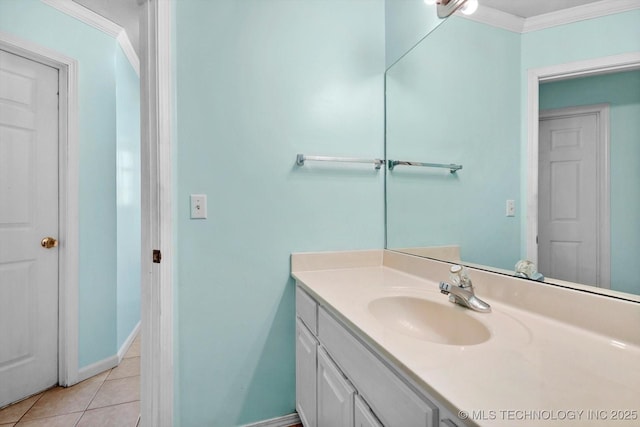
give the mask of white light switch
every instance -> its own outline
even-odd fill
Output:
[[[509,217],[514,217],[516,208],[515,207],[515,201],[513,200],[507,200],[506,203],[506,216]]]
[[[203,194],[192,194],[190,197],[191,215],[191,219],[207,219],[207,196]]]

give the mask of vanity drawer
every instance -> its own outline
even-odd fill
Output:
[[[438,409],[435,405],[418,395],[399,379],[387,366],[321,307],[318,314],[318,326],[320,342],[369,404],[373,412],[385,426],[422,427],[438,427]]]
[[[296,287],[296,309],[297,315],[315,336],[317,334],[317,318],[318,306],[314,299],[309,296],[298,284]]]

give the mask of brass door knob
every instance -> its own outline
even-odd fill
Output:
[[[57,246],[58,242],[55,238],[51,237],[46,237],[41,240],[41,246],[46,249],[50,249]]]

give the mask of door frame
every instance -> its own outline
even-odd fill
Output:
[[[629,53],[566,63],[553,65],[545,67],[529,69],[527,73],[527,119],[526,123],[527,145],[526,158],[525,162],[527,175],[526,194],[527,207],[525,225],[525,244],[526,258],[537,264],[538,245],[536,240],[538,233],[538,202],[539,124],[539,84],[554,81],[564,80],[579,77],[584,77],[624,71],[628,71],[640,69],[640,52]]]
[[[60,53],[30,41],[19,38],[4,32],[0,32],[0,48],[6,51],[46,65],[55,68],[59,71],[59,106],[58,117],[59,125],[58,146],[59,172],[58,181],[59,191],[58,260],[58,383],[63,386],[74,385],[78,380],[78,280],[79,258],[78,187],[79,177],[78,116],[78,65],[77,61]]]
[[[174,385],[173,356],[174,352],[173,311],[173,196],[174,192],[172,150],[172,106],[171,27],[171,0],[137,0],[141,8],[140,22],[141,56],[141,170],[142,216],[141,281],[142,299],[141,312],[141,427],[169,427],[173,425],[174,409]],[[160,263],[152,263],[152,252],[160,249],[162,258]]]
[[[596,145],[597,161],[596,170],[597,192],[596,196],[597,204],[596,220],[598,227],[596,238],[596,252],[597,260],[596,269],[597,287],[610,289],[610,172],[609,168],[610,152],[610,104],[592,104],[580,106],[539,111],[539,119],[548,119],[565,118],[588,115],[597,115],[597,140]]]

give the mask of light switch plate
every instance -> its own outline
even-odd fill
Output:
[[[191,219],[207,219],[207,196],[203,194],[190,194]]]

